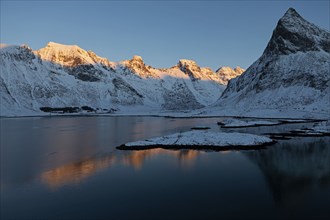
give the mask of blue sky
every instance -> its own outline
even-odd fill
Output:
[[[278,20],[289,7],[293,7],[306,19],[329,31],[329,1],[188,1],[66,1],[1,1],[1,43],[14,44],[26,44],[35,50],[43,47],[50,41],[66,44],[75,44],[87,50],[92,50],[97,54],[113,61],[129,59],[134,55],[141,55],[146,63],[155,67],[169,67],[175,65],[180,58],[193,59],[201,66],[208,66],[215,70],[221,66],[239,66],[246,68],[256,60],[262,53],[269,40]]]

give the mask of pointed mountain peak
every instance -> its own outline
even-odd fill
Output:
[[[285,27],[291,31],[293,31],[293,32],[298,30],[297,28],[298,26],[302,27],[308,25],[313,25],[304,19],[295,9],[291,8],[290,7],[280,19],[278,23],[278,25],[281,25]]]
[[[132,59],[133,60],[138,61],[142,61],[143,63],[143,60],[141,56],[135,55],[134,55]]]
[[[189,75],[189,76],[192,80],[196,80],[197,79],[195,74],[197,73],[201,73],[202,69],[198,66],[196,62],[192,60],[182,59],[180,59],[177,65],[178,68],[183,72]]]
[[[197,67],[197,63],[195,61],[186,59],[180,59],[178,63],[179,66],[181,67],[185,67],[187,65],[196,65]]]
[[[316,51],[322,51],[330,52],[330,44],[329,46],[330,35],[329,31],[322,29],[311,23],[307,21],[302,17],[292,8],[290,8],[279,21],[274,31],[270,41],[265,49],[264,54],[273,55],[284,55],[291,54],[299,52]]]
[[[283,17],[287,18],[291,17],[295,17],[302,18],[297,11],[293,8],[289,8],[286,12]]]
[[[198,70],[200,71],[200,68],[196,62],[192,60],[184,59],[180,59],[177,65],[181,70],[181,71],[186,72],[187,69]]]
[[[145,64],[141,56],[136,55],[135,54],[131,60],[129,60],[123,61],[123,64],[127,66],[132,72],[136,73],[141,76],[145,76],[149,74],[147,73],[150,73],[149,69],[150,67]]]
[[[141,56],[136,55],[135,54],[131,60],[129,60],[130,65],[134,65],[132,66],[139,65],[143,65],[143,66],[145,65],[143,60]]]

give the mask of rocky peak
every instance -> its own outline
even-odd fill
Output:
[[[49,42],[45,47],[40,49],[35,52],[42,60],[62,65],[68,67],[75,67],[81,65],[93,65],[98,63],[107,66],[111,66],[111,63],[105,58],[99,57],[91,51],[86,51],[78,46],[76,45],[65,45],[53,42]]]
[[[235,77],[243,73],[245,70],[238,66],[237,67],[233,69],[231,67],[223,66],[225,67],[221,67],[215,72],[218,73],[220,75],[230,76],[235,75]]]
[[[143,64],[143,60],[141,56],[135,55],[134,55],[132,59],[134,61],[138,62],[142,62]]]
[[[93,62],[92,61],[86,51],[75,45],[64,45],[52,42],[49,42],[45,47],[35,51],[40,57],[42,60],[58,64],[65,66],[72,67],[85,64],[89,64]]]
[[[149,72],[150,74],[149,67],[150,66],[146,66],[141,56],[135,55],[134,55],[132,59],[127,62],[127,66],[132,72],[136,73],[141,76],[147,76]]]
[[[0,51],[1,56],[5,57],[10,58],[17,61],[30,61],[33,59],[35,59],[35,56],[32,50],[29,46],[24,44],[19,46],[17,45],[13,45],[1,44]]]
[[[246,70],[238,66],[233,70],[237,73],[241,74]]]
[[[226,66],[225,66],[221,67],[215,71],[218,73],[229,72],[235,71],[230,67]]]
[[[180,70],[189,75],[193,72],[200,72],[201,70],[201,69],[197,64],[195,61],[191,60],[184,59],[180,59],[177,65],[180,69]]]
[[[181,70],[182,67],[184,69],[189,66],[190,67],[196,67],[196,66],[198,67],[197,63],[195,61],[191,60],[184,59],[180,59],[178,63],[178,68],[179,66]]]
[[[239,66],[233,69],[230,67],[225,66],[220,68],[216,71],[216,72],[220,78],[224,83],[228,83],[229,80],[233,78],[235,78],[241,75],[245,70],[239,67]]]
[[[301,19],[302,19],[302,18],[294,8],[289,8],[285,13],[283,17],[281,18],[283,19],[287,18],[291,18],[295,17]]]
[[[330,35],[329,31],[322,29],[311,23],[307,21],[298,14],[294,8],[290,8],[278,22],[277,26],[273,32],[271,39],[264,52],[265,55],[285,55],[298,52],[317,51],[322,51],[330,52]]]
[[[129,65],[132,67],[137,67],[141,66],[139,67],[145,66],[145,64],[141,56],[134,55],[132,59],[130,60],[129,61]]]

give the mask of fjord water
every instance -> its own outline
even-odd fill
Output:
[[[322,219],[330,216],[330,154],[329,137],[303,137],[280,141],[276,144],[262,150],[213,152],[186,150],[168,150],[158,149],[135,151],[119,151],[114,147],[127,142],[149,138],[187,130],[196,125],[206,125],[216,132],[220,130],[248,132],[257,134],[284,131],[296,128],[312,126],[312,123],[236,129],[222,129],[215,124],[222,118],[192,118],[188,119],[153,117],[35,117],[31,118],[1,118],[1,219],[248,219]]]

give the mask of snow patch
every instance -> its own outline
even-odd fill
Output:
[[[262,120],[252,121],[245,121],[234,119],[227,119],[218,123],[222,126],[220,127],[227,128],[244,127],[261,126],[277,125],[281,123],[277,122],[275,122]]]

